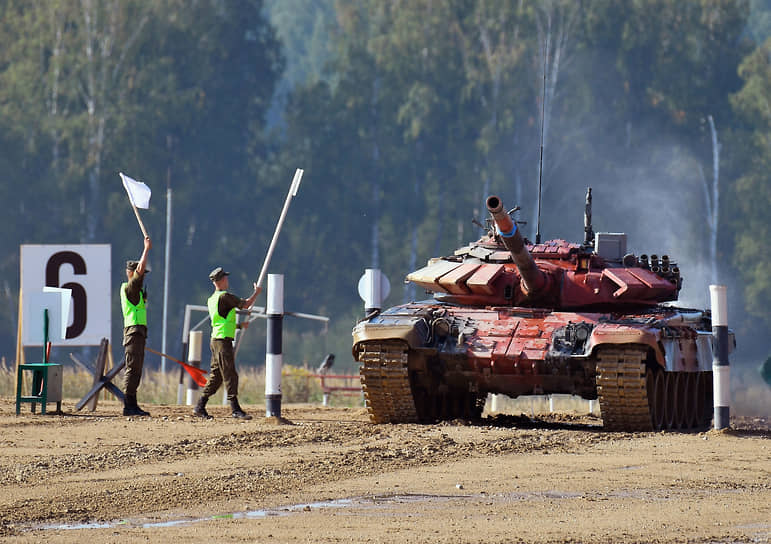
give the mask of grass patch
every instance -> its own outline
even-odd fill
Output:
[[[756,416],[767,417],[771,412],[771,388],[759,377],[758,370],[737,365],[731,367],[732,393],[731,415]],[[319,380],[310,368],[284,364],[282,371],[282,402],[293,403],[323,403],[323,391]],[[159,370],[145,369],[138,393],[139,403],[154,404],[176,404],[180,374],[178,368],[173,368],[164,374]],[[264,404],[265,378],[264,367],[239,367],[239,401],[244,404]],[[551,412],[549,396],[525,396],[514,399],[499,394],[495,412],[506,414],[543,414]],[[79,401],[93,387],[93,376],[87,371],[74,366],[63,365],[63,399]],[[581,414],[589,413],[589,401],[571,395],[553,395],[553,411]],[[0,359],[0,397],[15,398],[16,379],[14,366]],[[333,393],[328,400],[331,406],[362,407],[361,395]],[[123,372],[113,382],[123,390]],[[223,385],[213,402],[217,401],[224,393]],[[599,415],[599,403],[595,402],[593,413]],[[102,393],[103,398],[113,398],[110,393]],[[485,409],[491,411],[490,398]],[[359,383],[355,380],[345,385]]]
[[[282,370],[282,402],[293,403],[323,403],[323,393],[320,381],[310,369],[284,364]],[[137,397],[141,404],[176,404],[180,379],[179,368],[173,368],[164,374],[160,370],[144,369]],[[239,381],[239,401],[243,404],[265,404],[265,376],[264,367],[238,367]],[[93,386],[94,381],[92,373],[77,367],[64,365],[62,373],[62,395],[64,399],[77,401],[84,397]],[[14,365],[8,366],[4,361],[0,361],[0,397],[15,398],[16,377]],[[330,399],[330,405],[341,406],[361,406],[360,397],[333,394]],[[122,390],[124,382],[124,375],[122,371],[112,382]],[[216,402],[224,393],[224,384],[211,402]],[[112,394],[104,392],[102,398],[114,399]],[[187,373],[185,373],[184,389],[187,390]]]

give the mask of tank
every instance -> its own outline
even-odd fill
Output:
[[[506,212],[500,197],[490,195],[485,202],[490,214],[483,237],[448,256],[429,259],[427,266],[408,274],[405,278],[434,297],[373,312],[354,326],[352,352],[359,365],[367,409],[374,423],[407,423],[480,418],[489,393],[515,398],[525,395],[569,394],[599,402],[604,429],[617,431],[698,430],[709,426],[712,415],[712,332],[710,311],[679,307],[674,303],[683,284],[678,265],[667,255],[626,253],[626,234],[592,232],[590,187],[586,193],[583,243],[573,243],[558,239],[533,244],[523,237],[512,216],[519,208]],[[729,345],[736,343],[730,331]]]

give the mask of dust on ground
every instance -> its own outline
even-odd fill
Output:
[[[63,403],[64,415],[32,415],[28,406],[16,417],[13,399],[0,398],[0,541],[9,542],[105,543],[119,541],[181,542],[244,541],[277,542],[651,542],[771,542],[771,435],[768,418],[735,418],[729,430],[698,433],[613,433],[603,431],[597,417],[569,414],[485,417],[481,422],[455,421],[432,425],[373,425],[362,408],[331,408],[312,405],[283,405],[282,420],[264,417],[265,406],[244,406],[255,418],[250,421],[234,420],[225,407],[211,407],[212,421],[195,419],[187,406],[148,406],[153,418],[124,418],[117,403],[103,401],[96,412],[74,412],[74,403]]]

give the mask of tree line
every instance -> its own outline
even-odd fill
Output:
[[[649,0],[449,1],[305,0],[0,0],[0,193],[6,209],[0,276],[0,354],[13,358],[18,298],[19,243],[112,243],[114,271],[141,252],[141,240],[116,172],[122,171],[146,182],[155,192],[145,219],[155,243],[152,259],[150,344],[160,344],[162,254],[166,187],[174,190],[169,338],[179,338],[184,305],[204,301],[210,291],[207,272],[218,263],[234,272],[230,285],[245,292],[258,272],[295,168],[306,170],[300,192],[293,203],[269,271],[285,274],[286,309],[331,316],[330,333],[319,337],[317,326],[298,323],[287,327],[289,358],[314,363],[330,350],[343,355],[350,347],[350,329],[363,311],[355,286],[365,267],[381,268],[392,281],[388,306],[426,296],[400,281],[410,271],[478,236],[485,195],[498,193],[508,206],[520,205],[526,233],[532,240],[537,220],[537,189],[543,148],[541,230],[545,238],[581,239],[585,187],[593,186],[595,230],[628,232],[631,251],[673,254],[685,276],[684,303],[706,308],[708,282],[726,282],[734,298],[729,316],[748,354],[768,353],[768,347],[748,340],[771,325],[771,258],[763,246],[771,233],[769,167],[771,78],[768,4],[759,0]],[[243,358],[260,363],[261,339],[255,334],[242,350]],[[120,331],[117,292],[113,298],[115,339]]]

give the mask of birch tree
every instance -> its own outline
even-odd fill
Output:
[[[706,221],[709,233],[709,254],[711,273],[710,281],[714,284],[718,282],[717,251],[719,208],[719,186],[720,146],[713,118],[710,114],[707,118],[710,130],[712,153],[712,182],[708,181],[704,173],[703,167],[699,164],[699,170],[706,211]]]
[[[548,146],[552,113],[561,71],[569,65],[571,41],[578,20],[580,4],[574,1],[562,2],[558,0],[549,0],[540,4],[536,12],[536,24],[538,35],[537,61],[542,71],[539,80],[543,81],[539,112],[541,127],[541,151],[538,164],[539,180],[539,193],[549,184],[549,176],[544,176],[543,186],[540,179],[547,163],[552,170],[559,166],[559,155],[555,153],[546,159],[546,152]],[[533,208],[533,223],[537,240],[540,235],[540,194],[536,196]]]
[[[142,31],[149,17],[143,14],[137,21],[130,21],[122,11],[119,0],[102,2],[98,0],[82,0],[80,13],[82,33],[79,40],[84,61],[79,70],[81,72],[79,94],[85,107],[86,172],[89,191],[86,240],[93,241],[100,226],[101,206],[102,161],[105,142],[117,113],[113,106],[112,96],[123,94],[122,78],[124,61],[128,51]]]
[[[480,152],[482,182],[475,199],[479,206],[479,211],[484,215],[486,197],[491,193],[491,187],[497,183],[506,185],[498,189],[508,189],[513,177],[515,197],[518,203],[522,195],[521,178],[519,171],[519,161],[514,161],[514,175],[509,176],[502,157],[510,153],[521,153],[518,149],[510,150],[511,133],[515,126],[515,114],[517,99],[515,79],[522,71],[520,66],[525,50],[525,41],[521,32],[522,22],[527,23],[524,2],[521,0],[517,3],[479,2],[471,17],[471,23],[464,26],[457,23],[453,26],[458,34],[467,79],[487,117],[479,131],[478,147]]]

